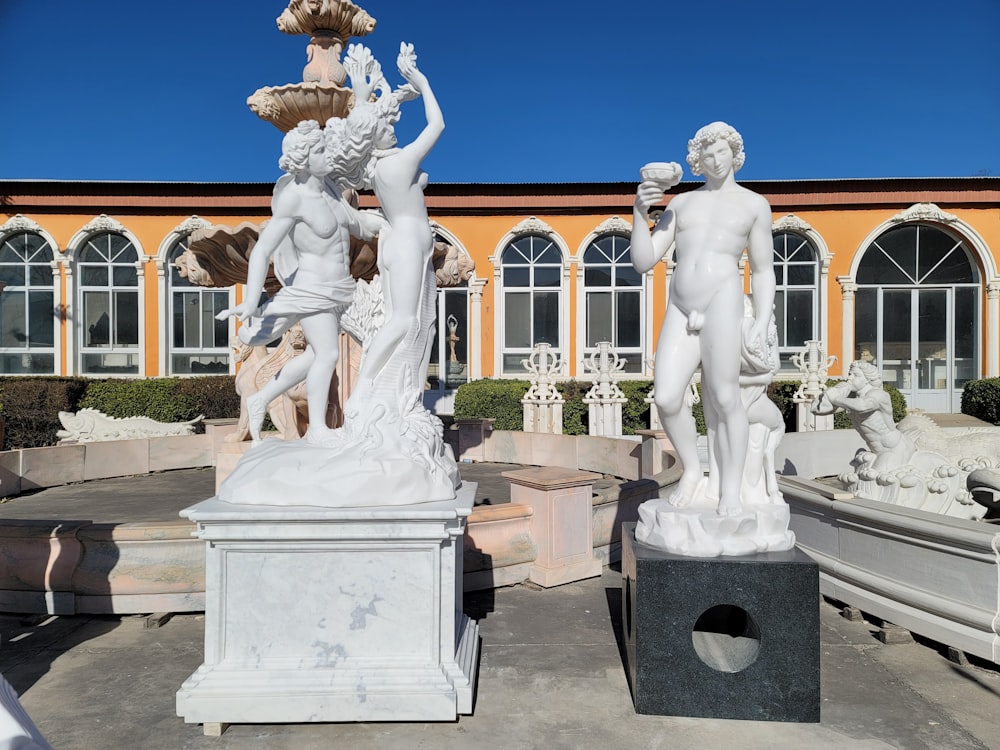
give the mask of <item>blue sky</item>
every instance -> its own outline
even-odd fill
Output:
[[[500,2],[496,0],[360,0],[379,25],[365,40],[395,83],[401,82],[394,65],[400,39],[411,42],[444,110],[447,130],[425,164],[434,182],[634,181],[643,162],[684,159],[686,140],[704,123],[723,118],[742,132],[748,152],[742,179],[1000,175],[1000,0],[844,0],[833,4],[805,0],[685,2],[658,0]],[[300,81],[307,37],[281,34],[274,23],[288,0],[87,0],[0,0],[0,70],[6,83],[0,141],[0,179],[271,181],[277,178],[281,133],[249,112],[244,100],[259,87]],[[422,106],[413,101],[405,106],[398,133],[404,143],[423,127]]]

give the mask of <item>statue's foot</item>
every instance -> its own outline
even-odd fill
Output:
[[[733,501],[720,500],[720,502],[717,508],[717,514],[721,516],[729,516],[729,517],[741,515],[743,511],[742,505],[739,500]]]
[[[682,476],[675,489],[667,498],[667,502],[672,506],[680,508],[688,506],[693,503],[698,484],[702,476],[689,476],[689,472],[685,472]]]
[[[261,442],[261,431],[264,419],[267,412],[267,403],[259,394],[255,393],[246,399],[246,403],[248,419],[248,427],[252,442],[255,446]]]
[[[325,446],[332,446],[336,444],[337,440],[337,431],[325,426],[310,426],[307,431],[305,438],[306,442],[314,445]]]

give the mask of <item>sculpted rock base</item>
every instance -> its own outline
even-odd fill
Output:
[[[639,519],[635,533],[637,541],[674,554],[696,557],[740,556],[770,551],[790,550],[795,544],[795,534],[789,530],[789,509],[785,503],[744,503],[741,514],[723,517],[716,512],[717,499],[709,498],[703,490],[692,504],[684,507],[676,507],[663,497],[650,500],[639,506]]]
[[[322,442],[267,440],[249,450],[220,488],[219,499],[225,502],[247,505],[301,505],[325,507],[357,507],[373,505],[402,505],[453,499],[461,482],[450,446],[444,443],[441,422],[415,401],[402,415],[382,405],[376,396],[364,403],[366,413],[357,417],[343,428],[329,432]]]

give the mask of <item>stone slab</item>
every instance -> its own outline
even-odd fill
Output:
[[[635,540],[635,524],[622,525],[623,624],[629,680],[637,714],[793,722],[819,722],[820,716],[818,565],[797,549],[738,557],[696,558],[676,556],[641,544]]]
[[[21,487],[23,491],[47,487],[52,487],[84,481],[85,445],[41,447],[21,450]]]
[[[214,465],[213,442],[213,437],[207,434],[193,435],[165,436],[149,438],[149,471],[161,471],[208,466]]]
[[[141,438],[128,440],[102,441],[82,444],[85,450],[84,469],[84,481],[124,476],[148,474],[151,469],[149,459],[149,441]]]
[[[591,484],[595,481],[602,478],[602,474],[574,469],[542,466],[544,467],[521,469],[502,472],[502,476],[510,480],[512,484],[543,490],[553,490],[563,488],[576,487]]]
[[[15,497],[21,493],[21,451],[17,450],[0,452],[0,497]]]

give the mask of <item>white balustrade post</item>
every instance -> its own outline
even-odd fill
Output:
[[[801,383],[792,399],[797,405],[797,430],[801,432],[829,430],[833,429],[833,415],[816,415],[811,411],[812,404],[825,392],[828,369],[837,360],[836,356],[826,356],[821,342],[817,340],[807,340],[803,349],[792,356],[791,361],[801,372]]]
[[[598,350],[585,359],[585,366],[593,375],[592,386],[582,400],[588,405],[589,417],[589,434],[599,436],[618,436],[622,434],[622,411],[627,399],[617,383],[620,378],[620,374],[627,362],[611,350],[611,342],[598,342]]]
[[[540,432],[554,434],[562,434],[562,407],[564,400],[555,387],[554,377],[561,368],[561,361],[551,352],[549,344],[541,343],[535,345],[534,350],[528,359],[521,360],[522,365],[528,370],[531,384],[522,400],[524,432]]]

